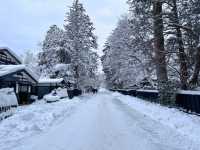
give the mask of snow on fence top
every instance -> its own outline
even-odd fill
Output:
[[[39,78],[39,83],[44,84],[51,84],[52,83],[53,84],[60,83],[65,80],[62,78],[56,79],[42,78],[40,80]]]
[[[36,81],[38,80],[38,78],[36,74],[30,69],[25,65],[0,65],[0,77],[2,77],[16,72],[24,70],[25,71]]]
[[[178,94],[189,95],[200,95],[200,91],[193,91],[187,90],[189,91],[184,90],[180,90],[176,93]],[[158,90],[150,90],[141,89],[137,90],[134,91],[138,92],[142,92],[153,93],[158,93]],[[123,89],[119,89],[116,91],[121,91],[122,90],[123,91]],[[129,90],[124,90],[125,91],[129,91],[132,89],[127,89]]]
[[[0,98],[1,96],[0,101],[0,107],[13,106],[18,106],[18,103],[17,98],[14,92],[14,89],[12,88],[3,88],[5,89],[0,89]]]
[[[200,95],[200,91],[191,91],[181,90],[176,93],[180,94],[191,95]]]
[[[180,90],[176,93],[178,94],[191,95],[200,95],[200,91],[191,91],[187,90],[189,91],[184,90]],[[136,91],[141,92],[145,92],[154,93],[158,93],[158,90],[145,90],[141,89]]]

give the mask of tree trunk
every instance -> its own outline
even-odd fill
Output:
[[[180,27],[178,26],[176,26],[176,33],[178,45],[178,51],[179,49],[178,55],[180,63],[180,74],[181,88],[185,90],[187,90],[188,84],[188,74],[187,61],[187,57],[185,52],[184,45],[182,37],[182,33]],[[179,17],[177,7],[177,0],[173,0],[173,7],[174,5],[173,9],[174,15],[173,17],[174,23],[179,25]]]
[[[196,62],[194,72],[192,78],[190,82],[190,84],[195,85],[199,84],[198,83],[198,78],[200,70],[200,44],[197,48],[197,50],[195,60]]]
[[[153,5],[153,20],[154,40],[155,61],[156,65],[156,71],[158,83],[159,97],[160,103],[164,105],[168,105],[169,97],[170,94],[169,94],[167,89],[168,83],[167,67],[166,62],[166,54],[164,46],[164,37],[163,32],[164,28],[162,14],[162,2],[159,1],[161,0],[154,0]]]
[[[167,71],[166,62],[166,56],[164,45],[163,25],[162,10],[162,4],[159,0],[155,0],[153,4],[153,10],[154,28],[154,48],[155,54],[156,70],[158,82],[164,82],[168,81]]]

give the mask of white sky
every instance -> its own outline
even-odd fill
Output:
[[[0,46],[7,46],[14,50],[16,53],[21,54],[26,50],[34,50],[34,51],[39,49],[38,44],[40,42],[44,39],[45,34],[48,29],[50,25],[55,24],[62,27],[64,22],[64,17],[69,8],[72,4],[72,0],[1,0],[0,11]],[[120,16],[128,11],[128,7],[125,0],[80,0],[84,5],[94,24],[96,29],[96,33],[98,37],[99,49],[98,53],[101,54],[101,50],[104,43],[106,39],[109,34],[114,28]]]

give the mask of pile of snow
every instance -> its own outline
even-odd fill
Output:
[[[63,98],[67,98],[68,96],[67,89],[65,88],[60,88],[56,89],[56,95],[60,97],[62,99]]]
[[[3,88],[5,89],[0,89],[0,107],[14,106],[18,106],[18,103],[16,95],[13,88]]]
[[[68,89],[63,88],[65,89],[61,88],[59,88],[57,89],[52,91],[51,93],[44,96],[44,100],[47,102],[55,102],[60,100],[64,98],[67,98],[68,97],[67,90]]]
[[[45,95],[44,98],[44,99],[47,103],[59,101],[60,99],[60,97],[56,95],[48,94],[49,95]]]
[[[195,115],[187,114],[178,110],[179,109],[165,107],[158,104],[148,102],[141,99],[122,95],[116,92],[116,93],[111,94],[114,96],[118,99],[125,104],[129,105],[130,107],[147,116],[151,118],[156,121],[157,121],[174,129],[181,134],[186,137],[188,137],[193,141],[200,144],[200,137],[199,139],[200,131],[200,117]]]
[[[0,123],[0,149],[3,150],[8,150],[20,145],[26,139],[31,136],[37,135],[37,134],[48,130],[50,127],[55,125],[62,121],[62,120],[68,116],[69,116],[75,112],[77,108],[83,102],[78,98],[74,98],[73,100],[65,99],[56,103],[49,103],[47,104],[43,101],[39,101],[31,105],[18,107],[14,115],[4,120]]]

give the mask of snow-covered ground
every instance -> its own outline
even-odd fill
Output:
[[[200,128],[200,117],[185,114],[175,109],[170,109],[146,102],[139,99],[103,90],[101,92],[95,95],[87,95],[71,100],[66,99],[55,103],[47,104],[43,102],[39,102],[29,106],[20,107],[14,115],[0,123],[0,149],[3,150],[199,150],[200,144],[198,137]]]
[[[125,104],[139,112],[140,112],[154,120],[171,128],[182,135],[188,138],[196,143],[199,143],[199,147],[200,145],[200,116],[193,115],[185,113],[179,110],[178,109],[165,107],[158,104],[148,102],[138,98],[133,98],[129,96],[125,96],[116,92],[112,94],[113,96],[121,101]]]
[[[16,111],[14,115],[0,122],[0,150],[11,150],[18,146],[20,146],[23,142],[23,144],[27,145],[26,140],[44,132],[46,132],[52,127],[60,122],[66,117],[74,113],[74,112],[78,106],[82,103],[80,99],[78,98],[74,98],[73,100],[65,99],[55,103],[48,104],[44,101],[39,101],[31,105],[27,106],[21,106],[16,109]]]

